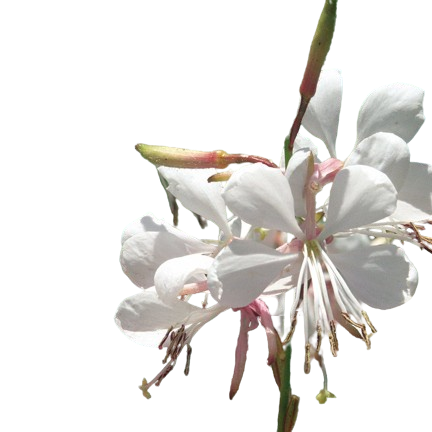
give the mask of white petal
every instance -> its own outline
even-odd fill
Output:
[[[330,257],[340,272],[352,293],[358,300],[372,307],[380,309],[390,309],[403,304],[414,295],[418,282],[417,271],[402,250],[394,245],[380,245],[332,255]]]
[[[208,271],[213,262],[213,258],[203,255],[195,254],[172,259],[167,261],[158,268],[154,277],[155,287],[158,294],[162,301],[166,303],[176,303],[179,292],[183,289],[185,284],[189,282],[193,282],[201,280],[206,280],[204,276]]]
[[[312,152],[317,162],[318,162],[318,158],[317,157],[318,153],[318,149],[315,143],[313,143],[311,139],[305,136],[304,136],[299,132],[294,143],[293,150],[293,154],[297,152],[298,151],[306,149]],[[284,151],[282,151],[280,165],[279,165],[284,171],[285,167],[285,155]],[[285,138],[288,139],[289,137]]]
[[[423,105],[424,91],[412,85],[401,83],[395,83],[378,89],[369,95],[360,110],[357,125],[357,143],[377,132],[387,132],[396,134],[408,143],[415,135],[423,123],[425,119],[423,112]]]
[[[352,234],[345,237],[334,237],[332,241],[327,245],[327,249],[329,253],[335,253],[346,252],[358,249],[359,248],[367,247],[371,246],[371,241],[367,235],[359,234]]]
[[[257,298],[273,280],[279,277],[283,269],[298,258],[298,254],[282,254],[274,250],[253,241],[245,240],[233,240],[216,258],[208,274],[208,287],[214,299],[224,306],[231,307],[243,307],[247,305]]]
[[[122,246],[125,241],[136,234],[140,234],[146,232],[158,232],[174,230],[174,228],[164,222],[154,218],[150,215],[146,215],[140,219],[134,221],[128,225],[125,229],[122,234],[121,241]]]
[[[319,238],[323,239],[334,233],[341,232],[375,222],[393,213],[396,207],[396,202],[397,192],[387,176],[374,168],[366,166],[356,165],[342,169],[336,176],[330,193],[327,217],[327,220],[324,229]]]
[[[197,253],[210,253],[214,251],[215,247],[204,243],[197,239],[176,229],[174,233],[165,231],[157,232],[144,232],[140,234],[136,234],[126,240],[122,247],[120,257],[120,263],[125,274],[130,278],[133,283],[142,288],[147,288],[154,285],[154,275],[159,266],[167,260],[177,257]]]
[[[431,218],[432,214],[432,166],[420,163],[411,163],[409,169],[407,177],[398,195],[397,207],[395,212],[390,218],[395,221],[408,222],[423,221]]]
[[[331,157],[336,157],[335,147],[342,99],[342,78],[340,72],[336,70],[322,70],[317,88],[317,92],[311,100],[307,110],[303,119],[302,125],[313,135],[322,140],[326,145]]]
[[[401,188],[404,182],[409,169],[410,159],[410,153],[407,145],[403,139],[394,134],[390,133],[379,132],[365,139],[358,144],[345,162],[345,166],[358,165],[367,165],[379,170],[388,176],[397,190]]]
[[[299,237],[303,237],[303,234],[295,219],[293,197],[287,180],[283,174],[279,169],[267,167],[259,163],[239,169],[233,174],[227,183],[223,196],[230,210],[244,221],[255,227],[259,227],[279,230],[289,232]]]
[[[210,169],[182,169],[163,167],[157,168],[161,174],[169,183],[168,191],[172,193],[187,209],[204,217],[214,222],[225,234],[230,235],[230,230],[227,221],[225,203],[221,196],[222,186],[219,182],[208,183],[207,180],[210,176],[216,173],[216,170]]]
[[[181,301],[168,305],[162,302],[153,290],[147,290],[125,299],[120,305],[115,318],[115,322],[124,333],[139,343],[152,346],[157,346],[161,341],[167,330],[172,326],[175,328],[179,327],[183,324],[192,324],[204,320],[212,308],[204,309],[191,305],[187,302]]]
[[[310,152],[308,149],[304,149],[298,151],[293,154],[289,162],[285,175],[288,180],[293,197],[295,209],[295,215],[298,217],[303,217],[306,215],[305,192],[305,187],[307,178]]]

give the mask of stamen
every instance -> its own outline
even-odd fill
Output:
[[[160,386],[161,383],[166,376],[173,370],[174,366],[173,364],[169,364],[162,372],[155,383],[155,386]]]
[[[305,355],[304,372],[307,374],[309,374],[311,370],[311,357],[310,352],[311,346],[308,342],[305,347]]]
[[[160,343],[158,347],[160,349],[162,349],[164,344],[168,338],[170,334],[173,329],[173,326],[171,326],[168,330],[167,332]]]
[[[365,311],[362,311],[362,314],[365,319],[365,320],[370,328],[372,332],[372,333],[376,333],[377,331],[376,329],[371,322],[370,319]]]
[[[283,344],[284,345],[290,342],[293,335],[294,334],[297,322],[297,317],[298,311],[297,311],[294,313],[294,317],[291,323],[290,331],[284,341],[282,342]]]
[[[331,334],[329,335],[329,339],[332,355],[335,357],[337,357],[337,353],[339,350],[338,339],[337,339],[335,322],[333,321],[330,322],[330,326]]]
[[[318,325],[317,328],[317,342],[316,351],[319,353],[321,347],[322,339],[322,331],[321,326]]]
[[[206,293],[203,301],[202,302],[202,308],[205,309],[208,305],[208,293]]]
[[[359,328],[361,331],[362,338],[365,343],[366,343],[367,349],[371,349],[371,344],[369,336],[367,332],[366,327],[364,324],[360,324],[352,320],[346,313],[342,313],[342,315],[345,319],[348,322],[355,327]]]
[[[192,350],[192,348],[188,343],[187,348],[187,355],[186,364],[185,368],[184,373],[186,376],[189,374],[190,369],[190,365]]]

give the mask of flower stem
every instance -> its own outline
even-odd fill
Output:
[[[280,398],[278,420],[278,427],[277,432],[290,432],[293,430],[297,416],[299,401],[299,397],[292,394],[290,382],[290,366],[292,349],[291,348],[291,344],[288,344],[285,352],[284,367],[280,389]]]

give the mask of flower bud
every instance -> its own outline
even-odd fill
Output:
[[[231,163],[225,160],[226,152],[219,150],[209,152],[162,146],[155,146],[144,144],[137,144],[135,148],[142,156],[154,165],[178,168],[225,168]]]
[[[315,94],[319,77],[327,54],[329,51],[331,44],[335,27],[336,17],[337,0],[326,0],[317,27],[310,49],[308,60],[300,90],[301,95],[310,99]]]

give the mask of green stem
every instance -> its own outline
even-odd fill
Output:
[[[277,422],[277,432],[285,432],[285,425],[287,418],[288,407],[292,393],[291,378],[292,341],[292,339],[287,342],[281,343],[280,346],[282,349],[278,359],[278,364],[280,376],[279,399]],[[290,329],[288,326],[286,334],[289,334]]]

